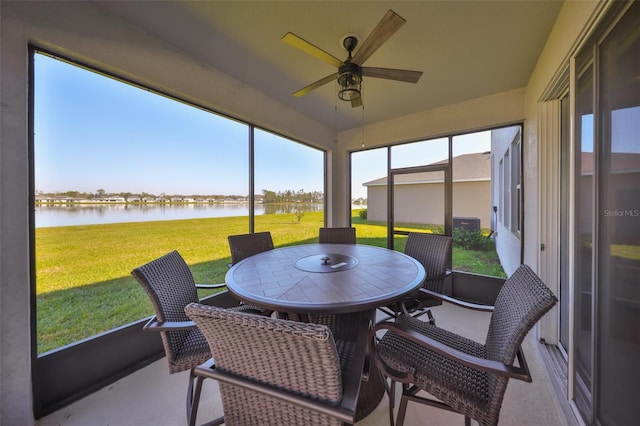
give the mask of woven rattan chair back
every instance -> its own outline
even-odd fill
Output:
[[[273,241],[269,231],[263,232],[235,235],[228,236],[228,241],[231,254],[231,265],[234,265],[248,257],[266,251],[274,249]]]
[[[199,327],[208,341],[218,369],[309,398],[336,404],[342,399],[342,387],[340,361],[330,329],[326,326],[244,314],[199,304],[190,304],[185,309],[186,313]],[[271,396],[255,392],[237,385],[220,382],[219,386],[224,410],[225,425],[246,425],[250,424],[277,425],[311,424],[316,425],[341,425],[340,421]]]
[[[356,229],[352,227],[339,227],[329,228],[323,227],[319,229],[319,243],[344,244],[356,244]]]
[[[452,238],[441,235],[411,232],[408,236],[405,246],[404,253],[412,257],[421,263],[425,269],[426,277],[422,287],[437,293],[443,293],[447,271],[451,264],[451,256]],[[442,305],[441,301],[419,292],[414,293],[395,303],[378,309],[387,315],[387,318],[397,318],[397,314],[401,312],[410,313],[417,318],[427,313],[430,323],[435,324],[435,320],[429,308],[435,306]]]
[[[444,279],[432,280],[428,278],[443,275],[451,263],[451,253],[452,239],[446,236],[433,234],[421,233],[415,233],[413,232],[409,234],[405,247],[404,253],[414,258],[420,262],[425,269],[427,279],[423,287],[439,293],[443,293]]]
[[[133,269],[132,274],[141,285],[149,296],[159,322],[173,322],[190,321],[184,311],[184,307],[190,303],[199,301],[194,279],[187,264],[178,252],[175,250],[140,267]],[[191,369],[210,358],[210,352],[204,338],[197,329],[189,330],[165,331],[160,332],[168,363],[170,372],[175,373]]]
[[[551,291],[527,265],[521,265],[504,284],[496,300],[485,343],[486,358],[492,360],[501,362],[507,365],[512,365],[526,335],[544,314],[555,304],[557,299]],[[490,403],[489,408],[490,413],[489,417],[497,420],[508,380],[507,378],[488,374]]]

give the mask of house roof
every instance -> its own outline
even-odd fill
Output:
[[[486,181],[490,181],[491,177],[491,155],[489,151],[483,153],[465,154],[453,157],[452,164],[453,182]],[[399,174],[394,176],[395,184],[415,184],[438,183],[443,182],[443,177],[441,172],[419,172],[421,173]],[[387,176],[363,183],[363,186],[387,186]],[[446,160],[435,162],[430,165],[446,164]]]

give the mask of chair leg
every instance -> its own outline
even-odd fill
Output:
[[[471,426],[471,419],[467,416],[465,416],[465,426]]]
[[[427,309],[427,313],[429,320],[429,322],[431,325],[435,325],[435,318],[434,318],[430,309]]]
[[[189,426],[195,426],[199,403],[204,377],[197,377],[193,374],[193,370],[191,370],[190,375],[191,375],[189,385],[188,395],[187,418]],[[195,389],[193,389],[193,382],[194,378],[196,381]]]
[[[375,322],[377,323],[385,321],[392,319],[396,319],[398,314],[389,309],[385,307],[378,307],[377,310],[378,310],[386,315],[385,317]]]
[[[192,368],[189,373],[186,400],[186,409],[187,421],[189,421],[192,410],[193,400],[193,388],[195,377],[194,371]]]
[[[405,418],[406,412],[407,407],[409,399],[408,398],[405,394],[404,391],[404,384],[403,387],[403,392],[398,410],[397,422],[396,423],[397,426],[403,426]]]
[[[432,325],[435,325],[435,319],[430,309],[427,308],[413,315],[414,318],[418,318],[422,316],[423,315],[427,314],[428,318],[429,318],[428,323]]]
[[[396,382],[392,380],[390,381],[389,392],[389,414],[390,426],[394,426],[394,414],[396,387]]]

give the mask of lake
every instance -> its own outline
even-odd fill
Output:
[[[122,204],[100,205],[79,204],[71,205],[38,205],[35,209],[35,228],[131,222],[157,221],[235,216],[249,216],[249,204],[238,204],[190,204],[180,205],[172,204],[168,205],[150,204],[145,205],[137,204]],[[255,215],[294,213],[296,204],[255,204]],[[322,211],[323,204],[304,204],[305,211]]]

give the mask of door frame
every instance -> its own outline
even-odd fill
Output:
[[[388,172],[387,211],[387,246],[390,250],[394,248],[394,235],[408,235],[407,231],[397,231],[393,228],[395,223],[394,216],[394,183],[396,175],[430,172],[444,172],[444,226],[445,228],[444,235],[448,236],[452,236],[452,175],[450,161],[445,164],[427,165],[393,169],[389,168]]]

